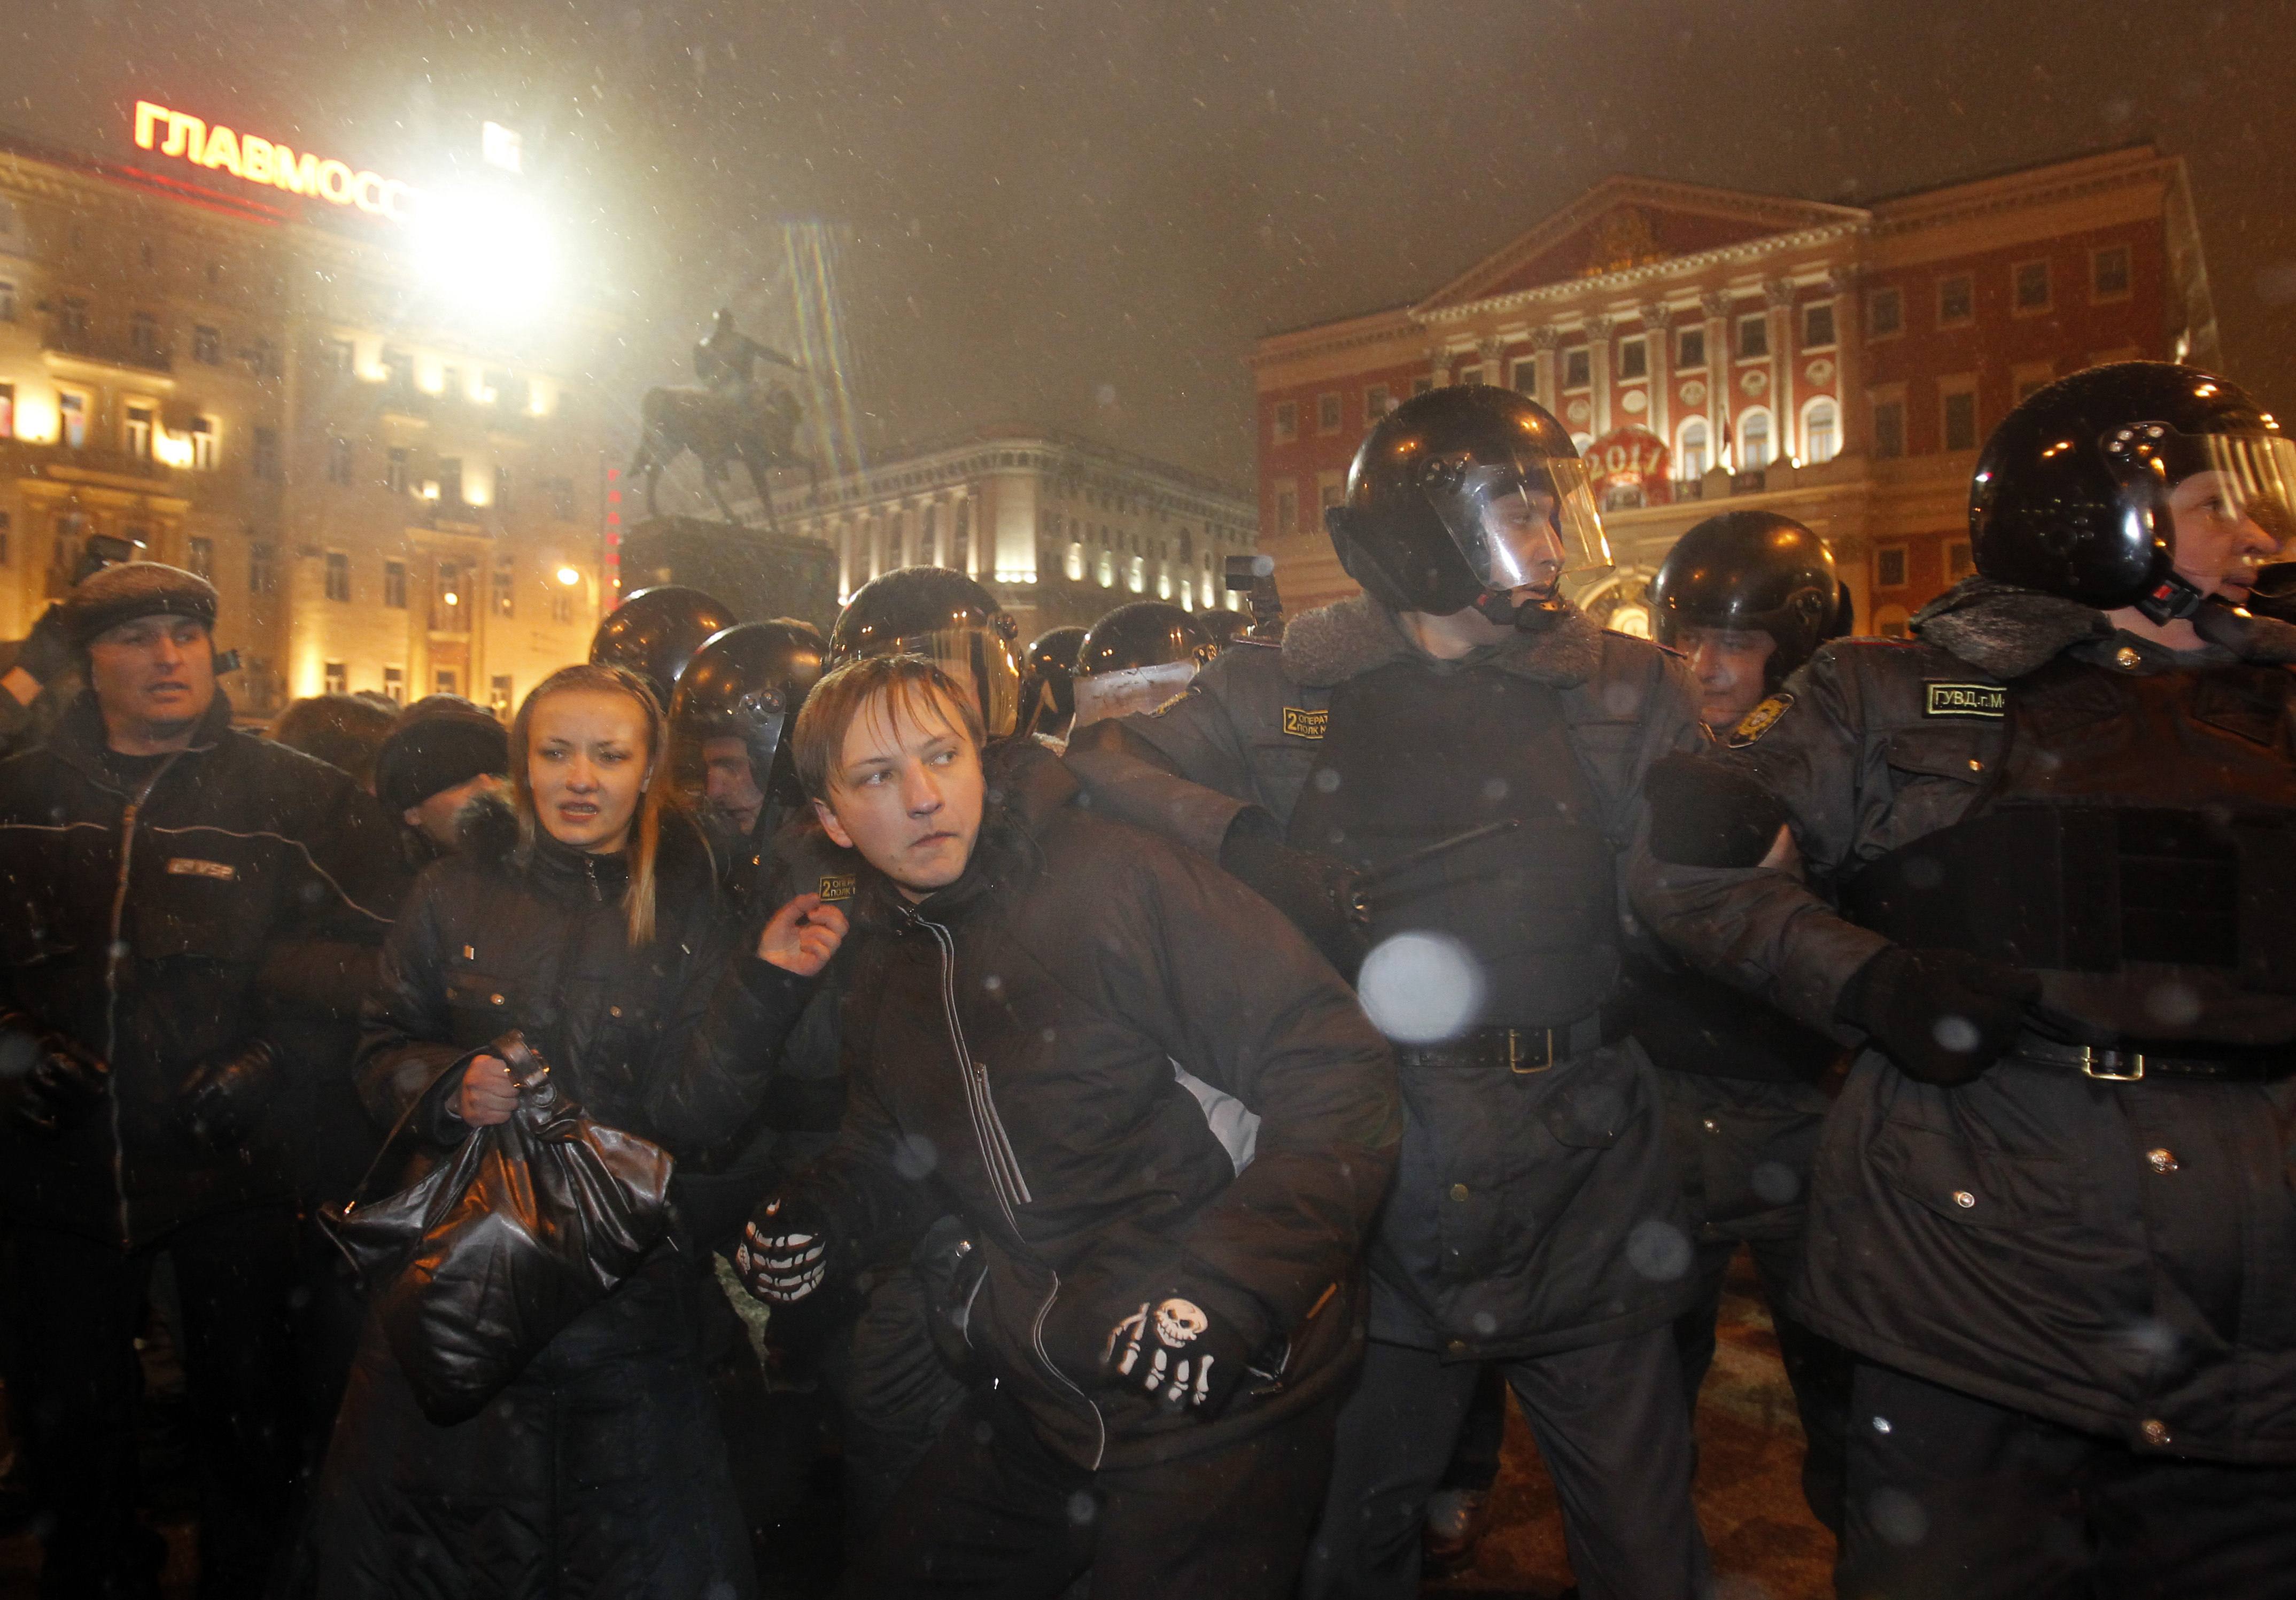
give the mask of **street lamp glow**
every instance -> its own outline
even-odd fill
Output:
[[[554,234],[539,207],[512,187],[489,185],[445,190],[429,198],[413,228],[415,259],[421,274],[432,288],[472,311],[492,315],[532,314],[549,298],[558,277],[558,250]]]
[[[562,566],[556,572],[557,580],[564,587],[572,587],[578,586],[581,580],[580,572],[570,566]]]

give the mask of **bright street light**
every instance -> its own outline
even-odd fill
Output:
[[[422,275],[435,289],[472,311],[492,316],[532,316],[549,299],[558,277],[559,259],[556,238],[540,207],[511,185],[483,184],[447,189],[431,193],[412,226],[415,260]]]
[[[557,570],[556,576],[559,582],[563,586],[570,587],[578,586],[581,580],[580,572],[570,566],[562,566]]]

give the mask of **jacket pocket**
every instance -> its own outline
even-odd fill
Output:
[[[1939,1217],[1957,1226],[1983,1230],[2011,1230],[2053,1225],[2069,1221],[2079,1210],[2072,1168],[2063,1161],[1988,1151],[1951,1134],[1892,1120],[1883,1125],[1869,1153],[1874,1169],[1895,1191]]]
[[[521,1025],[517,1016],[516,997],[506,979],[472,967],[450,968],[445,978],[445,992],[454,1039],[474,1043],[494,1040],[512,1027]]]

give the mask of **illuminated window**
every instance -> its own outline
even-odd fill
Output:
[[[1741,422],[1738,439],[1738,467],[1744,472],[1763,469],[1770,463],[1772,445],[1770,416],[1767,411],[1757,409],[1748,413]]]
[[[1770,354],[1767,314],[1755,313],[1741,316],[1736,324],[1736,355],[1742,358],[1765,357]]]
[[[350,558],[346,552],[327,552],[324,558],[324,594],[327,601],[348,603],[351,598],[351,580]]]
[[[1972,279],[1968,274],[1962,274],[1941,278],[1938,284],[1938,323],[1940,327],[1965,326],[1974,320]]]
[[[1683,370],[1701,368],[1707,365],[1705,332],[1702,328],[1693,327],[1683,330],[1677,334],[1677,368]]]
[[[348,485],[353,481],[354,464],[354,449],[352,441],[347,438],[336,437],[329,440],[326,472],[327,481],[338,485]]]
[[[268,542],[254,542],[250,545],[249,576],[249,591],[250,595],[266,595],[275,590],[275,547]]]
[[[1828,349],[1836,343],[1834,305],[1830,301],[1818,301],[1803,308],[1802,343],[1805,349]]]
[[[404,609],[407,608],[407,570],[405,562],[398,560],[387,560],[384,566],[383,603],[388,609]]]
[[[1272,424],[1273,441],[1276,443],[1292,442],[1297,437],[1297,407],[1295,402],[1284,401],[1276,404],[1274,408]]]
[[[2021,315],[2046,311],[2052,304],[2049,263],[2045,259],[2017,264],[2013,269],[2014,308]]]
[[[212,537],[192,535],[187,541],[186,564],[188,569],[199,577],[212,582],[214,578],[214,550]]]
[[[193,354],[195,362],[210,366],[219,365],[222,357],[220,331],[211,325],[196,325],[193,332]]]
[[[2128,246],[2118,245],[2095,250],[2091,256],[2091,298],[2097,302],[2128,298],[2131,291],[2131,257]]]
[[[1803,414],[1804,456],[1810,463],[1830,462],[1838,453],[1840,446],[1837,408],[1832,400],[1820,398],[1809,403]]]
[[[1905,587],[1907,582],[1908,554],[1906,546],[1900,545],[1877,546],[1874,554],[1874,584],[1879,588],[1897,588]]]
[[[1702,478],[1710,465],[1710,433],[1707,423],[1703,419],[1693,418],[1683,423],[1679,435],[1678,473],[1685,480]]]
[[[59,391],[60,441],[67,447],[77,450],[86,447],[88,406],[86,395],[73,391]]]
[[[1640,336],[1621,340],[1619,348],[1619,375],[1623,380],[1646,378],[1648,372],[1648,351],[1645,340]]]
[[[214,471],[217,460],[216,431],[214,419],[202,416],[193,419],[190,431],[192,455],[191,464],[193,469],[202,471]]]
[[[1591,357],[1589,349],[1583,345],[1566,351],[1564,357],[1563,387],[1566,390],[1584,390],[1591,387]]]
[[[1903,300],[1901,289],[1894,286],[1876,287],[1869,292],[1866,304],[1868,337],[1877,339],[1897,335],[1903,330]]]
[[[1328,434],[1339,432],[1341,423],[1341,398],[1336,391],[1320,394],[1317,398],[1317,418],[1319,432]]]
[[[348,692],[348,673],[346,662],[330,661],[324,665],[324,692],[330,694],[342,694]]]
[[[129,455],[137,460],[149,461],[152,455],[153,411],[150,406],[129,406],[126,411],[125,435],[126,447]]]

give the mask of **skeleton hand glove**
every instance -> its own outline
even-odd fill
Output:
[[[791,1305],[804,1300],[819,1289],[829,1271],[831,1242],[825,1222],[816,1218],[804,1203],[778,1198],[769,1201],[745,1227],[742,1243],[736,1247],[733,1265],[744,1285],[754,1297],[771,1305]]]
[[[20,1079],[21,1091],[12,1112],[17,1122],[29,1129],[47,1135],[83,1123],[102,1103],[109,1090],[110,1066],[63,1034],[45,1029],[27,1014],[11,1012],[0,1015],[0,1079]]]
[[[1110,1331],[1100,1361],[1103,1378],[1114,1387],[1138,1387],[1167,1413],[1188,1412],[1209,1418],[1221,1412],[1244,1376],[1250,1348],[1235,1331],[1218,1323],[1195,1301],[1175,1294],[1158,1301],[1142,1301]]]

